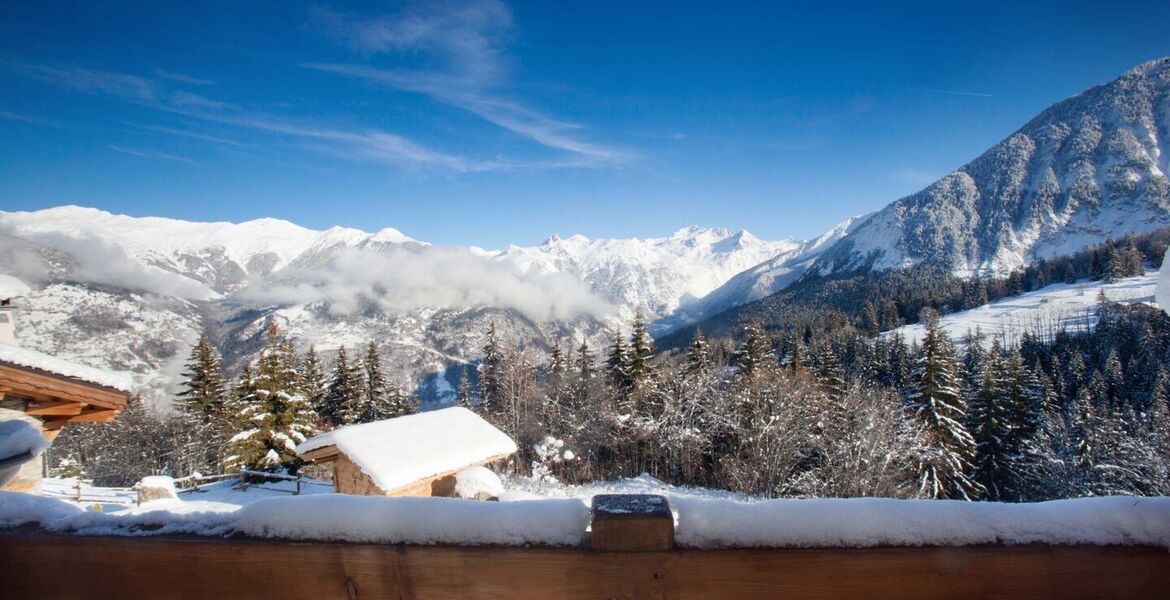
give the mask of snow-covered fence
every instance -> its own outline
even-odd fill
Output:
[[[172,519],[153,511],[120,517],[72,511],[72,507],[40,505],[43,499],[0,495],[0,527],[24,523],[24,529],[0,531],[0,579],[13,597],[135,597],[143,594],[171,597],[411,597],[690,598],[819,597],[921,598],[954,597],[1170,598],[1170,498],[1092,498],[1026,505],[870,499],[830,500],[783,500],[752,503],[645,496],[595,497],[592,511],[576,499],[482,502],[437,498],[384,498],[329,495],[272,498],[229,513],[178,513]],[[63,554],[71,559],[67,568],[60,567]]]

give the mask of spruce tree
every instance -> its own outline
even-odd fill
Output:
[[[489,412],[498,410],[500,404],[503,400],[502,379],[503,351],[497,338],[496,326],[494,321],[490,323],[486,343],[482,349],[483,356],[478,367],[479,395],[481,402],[480,406]]]
[[[686,367],[686,373],[689,375],[696,375],[705,373],[711,369],[711,359],[708,344],[700,328],[696,326],[692,340],[687,350]]]
[[[469,378],[468,368],[465,364],[461,370],[460,378],[456,393],[456,399],[457,405],[466,408],[471,408],[473,399],[472,396],[472,387]]]
[[[229,469],[258,469],[297,468],[300,462],[294,448],[315,432],[314,423],[317,417],[303,394],[300,375],[296,369],[296,356],[290,343],[280,337],[273,326],[268,333],[269,338],[241,390],[245,395],[239,398],[239,410],[237,421],[240,431],[230,440],[229,457],[226,461]]]
[[[547,370],[550,376],[554,376],[558,377],[564,375],[568,369],[568,361],[563,352],[559,341],[555,341],[551,351]]]
[[[225,397],[224,383],[218,355],[205,333],[193,348],[183,374],[182,389],[178,394],[182,401],[183,411],[209,426],[219,419],[224,411]]]
[[[649,333],[647,324],[640,312],[633,321],[625,369],[632,385],[636,386],[644,382],[650,377],[652,368],[650,362],[653,352],[653,340]]]
[[[839,402],[845,396],[845,382],[840,363],[830,345],[826,343],[819,354],[818,358],[817,377],[821,391],[831,400]]]
[[[364,373],[363,396],[355,423],[362,423],[372,422],[400,415],[394,413],[400,408],[392,407],[387,383],[381,365],[381,357],[376,343],[372,341],[368,343],[362,366]]]
[[[352,423],[357,415],[357,411],[362,401],[362,387],[361,374],[357,365],[351,363],[346,350],[343,346],[338,349],[337,357],[334,363],[333,373],[325,392],[322,404],[321,418],[331,427],[335,427]]]
[[[735,354],[735,364],[743,377],[750,378],[772,367],[774,362],[770,341],[758,323],[753,321],[747,324],[744,329],[745,337],[744,341]]]
[[[323,412],[327,383],[323,367],[314,346],[310,345],[302,361],[302,374],[303,392],[312,407],[319,413]]]
[[[930,309],[922,311],[926,332],[917,366],[911,376],[912,388],[907,399],[906,408],[911,421],[919,430],[920,443],[917,449],[916,480],[917,494],[931,498],[970,499],[978,496],[981,487],[970,478],[975,450],[975,441],[963,423],[966,416],[966,404],[961,393],[961,381],[954,349],[940,325],[937,313]]]
[[[630,387],[631,381],[627,368],[629,353],[619,330],[614,337],[606,358],[606,380],[614,389],[625,390]]]

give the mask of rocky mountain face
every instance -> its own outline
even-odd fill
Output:
[[[979,157],[921,191],[893,203],[872,216],[815,261],[815,268],[822,273],[861,268],[884,269],[931,260],[960,274],[1003,274],[1041,257],[1064,254],[1108,238],[1170,225],[1170,98],[1170,61],[1169,57],[1139,65],[1112,82],[1088,90],[1051,107]]]

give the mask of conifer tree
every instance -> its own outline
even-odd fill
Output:
[[[735,353],[735,363],[742,375],[746,378],[751,378],[758,373],[770,368],[774,362],[770,341],[757,322],[750,322],[744,327],[745,339],[743,343]]]
[[[548,366],[548,373],[552,376],[560,377],[566,373],[568,369],[568,361],[563,352],[559,340],[554,342],[550,355]]]
[[[331,427],[335,427],[352,423],[362,402],[362,386],[361,375],[358,365],[351,363],[346,350],[343,346],[338,349],[337,357],[334,363],[333,373],[325,392],[322,404],[321,418]]]
[[[478,377],[480,392],[481,407],[490,412],[498,409],[502,399],[502,377],[503,351],[498,340],[495,322],[490,323],[486,343],[482,349],[483,356],[478,367]]]
[[[314,423],[317,417],[302,392],[302,383],[296,367],[296,356],[290,344],[280,337],[274,325],[269,331],[267,344],[256,361],[254,368],[248,372],[249,378],[239,390],[245,395],[239,398],[239,412],[236,416],[239,432],[231,438],[225,466],[230,470],[292,468],[299,466],[299,460],[294,447],[316,431]]]
[[[845,383],[840,364],[830,345],[826,343],[819,354],[818,358],[817,377],[821,391],[830,399],[834,401],[840,401],[845,395]]]
[[[461,370],[460,380],[457,388],[456,397],[457,405],[466,408],[471,408],[472,404],[472,387],[469,378],[468,368],[465,364]]]
[[[625,369],[632,385],[636,386],[644,382],[651,374],[651,367],[650,360],[653,354],[653,341],[649,333],[646,321],[640,313],[634,318]]]
[[[692,340],[687,350],[686,369],[686,373],[690,375],[695,375],[706,373],[711,367],[711,359],[708,344],[700,328],[696,326]]]
[[[628,389],[631,381],[627,368],[629,354],[620,331],[618,331],[615,335],[607,355],[606,364],[606,381],[615,388],[621,390]]]
[[[979,485],[970,478],[971,464],[975,450],[975,442],[964,424],[966,405],[961,393],[961,383],[955,351],[942,329],[936,311],[927,309],[923,311],[926,332],[917,366],[911,378],[912,388],[908,396],[906,406],[910,419],[919,428],[920,444],[917,450],[916,485],[918,495],[931,498],[971,499],[980,493]]]
[[[583,337],[581,345],[578,350],[576,361],[576,370],[579,380],[586,382],[591,381],[594,375],[594,369],[595,359],[593,351],[590,348],[587,341]]]
[[[316,412],[321,413],[324,407],[324,402],[327,385],[324,370],[314,346],[310,345],[302,361],[302,374],[303,392],[310,404]]]
[[[396,411],[400,408],[392,405],[387,382],[381,366],[381,357],[376,343],[372,341],[368,343],[362,366],[364,373],[363,397],[355,422],[364,423],[376,421],[397,416]]]
[[[182,407],[186,413],[209,425],[220,419],[224,410],[225,398],[224,382],[218,354],[212,346],[206,334],[203,334],[193,349],[183,374],[182,389],[178,394],[182,400]]]

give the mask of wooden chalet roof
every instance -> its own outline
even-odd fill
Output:
[[[50,440],[69,422],[105,422],[111,420],[124,409],[129,398],[129,381],[125,374],[99,370],[26,349],[0,343],[0,398],[16,398],[26,400],[24,412],[43,421],[42,429]]]

